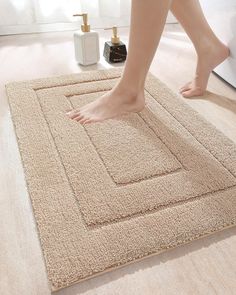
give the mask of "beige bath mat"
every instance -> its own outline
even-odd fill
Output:
[[[106,70],[92,71],[79,74],[7,84],[7,89],[12,115],[24,168],[27,184],[33,207],[50,284],[53,291],[154,254],[234,225],[236,221],[236,145],[214,128],[150,73],[146,79],[145,93],[147,104],[142,112],[123,116],[100,123],[84,125],[68,119],[64,112],[69,108],[76,108],[95,99],[113,87],[121,75],[122,67]]]

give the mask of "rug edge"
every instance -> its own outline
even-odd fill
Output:
[[[204,233],[205,234],[195,236],[195,237],[188,239],[185,240],[185,241],[170,247],[161,249],[159,252],[154,252],[132,260],[127,262],[124,264],[117,265],[103,271],[96,273],[91,276],[72,282],[70,285],[66,285],[58,288],[53,287],[52,283],[49,281],[50,285],[50,289],[53,293],[66,288],[69,288],[77,284],[87,281],[91,279],[96,278],[102,275],[133,264],[137,262],[140,262],[148,258],[155,256],[157,256],[175,249],[179,247],[188,245],[189,244],[194,241],[201,240],[210,236],[213,236],[215,233],[223,231],[229,229],[234,228],[236,225],[236,220],[231,223],[227,224],[223,227],[217,228],[213,231]]]

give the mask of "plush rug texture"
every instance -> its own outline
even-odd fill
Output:
[[[90,71],[71,75],[11,83],[6,85],[12,116],[24,169],[26,181],[32,204],[51,289],[54,291],[155,254],[232,226],[236,225],[236,145],[203,118],[165,85],[149,72],[145,86],[146,108],[139,113],[127,114],[104,122],[84,125],[69,119],[65,114],[68,109],[77,108],[97,98],[114,86],[119,80],[123,67],[111,68],[113,69]]]

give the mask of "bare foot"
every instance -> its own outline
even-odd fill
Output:
[[[180,89],[180,94],[181,92],[182,96],[188,98],[194,96],[202,96],[204,93],[206,89],[209,77],[211,72],[214,68],[225,60],[229,55],[229,48],[225,45],[219,42],[218,46],[214,45],[209,46],[204,49],[202,53],[198,55],[198,59],[195,78],[194,77],[193,81],[189,82]]]
[[[123,90],[119,89],[116,85],[114,88],[100,97],[94,101],[84,106],[79,109],[73,110],[66,114],[72,119],[78,121],[83,124],[102,121],[112,118],[125,113],[134,112],[138,112],[142,110],[145,106],[145,102],[144,91],[141,91],[138,93],[127,90]]]

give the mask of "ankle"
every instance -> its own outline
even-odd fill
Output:
[[[131,78],[127,75],[125,76],[121,76],[121,77],[117,86],[122,90],[127,91],[130,93],[132,93],[138,95],[139,93],[144,91],[144,82],[140,79],[138,77],[134,79],[135,78]],[[133,76],[135,76],[134,74]]]
[[[197,48],[196,49],[198,57],[213,55],[217,55],[222,53],[223,52],[225,54],[229,53],[229,48],[218,39],[214,39],[216,40],[208,40],[201,42],[201,45]]]
[[[128,83],[124,83],[120,82],[113,88],[114,93],[116,93],[118,95],[123,95],[131,97],[131,99],[135,100],[140,94],[143,94],[144,96],[144,88],[142,87],[137,87],[133,85],[128,85]]]
[[[113,102],[115,98],[118,102],[122,102],[127,105],[137,105],[141,107],[139,108],[143,108],[145,104],[144,88],[143,91],[141,88],[140,90],[130,87],[124,87],[124,85],[117,84],[111,91],[113,96]]]

